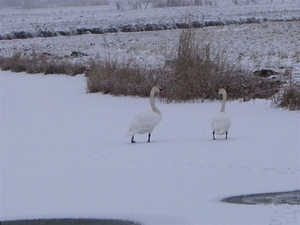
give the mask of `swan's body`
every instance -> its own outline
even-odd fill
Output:
[[[211,123],[211,125],[213,132],[213,140],[215,140],[215,134],[220,135],[226,134],[226,138],[227,140],[228,131],[231,125],[231,121],[229,116],[225,113],[225,106],[227,98],[227,94],[225,89],[221,88],[220,88],[218,92],[219,95],[222,95],[223,99],[222,104],[221,111],[213,117],[213,119]]]
[[[151,134],[154,128],[158,125],[162,118],[162,114],[161,113],[155,105],[154,102],[154,97],[155,93],[159,93],[161,92],[161,88],[157,86],[155,86],[151,89],[150,96],[150,103],[152,110],[144,112],[136,116],[132,121],[127,132],[127,137],[131,137],[131,143],[135,143],[134,139],[134,135],[137,133],[142,134],[148,133],[148,142],[150,142],[150,140]]]

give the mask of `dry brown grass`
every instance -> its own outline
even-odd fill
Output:
[[[85,71],[85,67],[78,63],[71,62],[66,59],[61,59],[50,57],[46,55],[36,53],[33,49],[33,52],[29,55],[25,55],[25,56],[20,53],[16,53],[9,57],[0,57],[0,68],[3,70],[10,70],[13,72],[26,72],[32,74],[38,73],[51,74],[65,74],[73,76],[84,73]]]
[[[278,91],[279,84],[269,82],[268,80],[261,80],[248,71],[244,71],[227,61],[226,50],[224,47],[214,47],[207,37],[205,40],[199,33],[199,30],[191,29],[186,29],[181,31],[177,54],[172,64],[170,76],[166,85],[171,89],[167,96],[172,100],[179,101],[189,101],[199,99],[215,99],[218,88],[222,87],[227,90],[229,99],[234,99],[243,98],[244,100],[248,100],[252,98],[266,98],[270,97]]]
[[[290,85],[292,86],[286,87],[285,87],[280,95],[275,99],[275,103],[280,107],[289,109],[290,110],[300,110],[300,86]]]
[[[108,59],[104,61],[92,62],[89,68],[86,73],[87,81],[87,87],[89,92],[101,92],[105,94],[120,95],[128,95],[139,96],[144,97],[149,95],[149,89],[154,85],[161,83],[159,73],[162,71],[158,69],[146,69],[137,64],[130,62],[126,62],[124,61],[120,63],[117,59],[112,60]]]

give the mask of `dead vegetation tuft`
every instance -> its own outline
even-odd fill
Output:
[[[291,86],[283,88],[282,92],[279,94],[275,100],[275,102],[279,107],[286,108],[290,110],[300,110],[300,88],[299,86],[291,85]]]
[[[46,55],[36,53],[34,49],[31,54],[23,55],[19,52],[15,53],[10,57],[6,57],[0,56],[0,68],[3,70],[10,70],[13,72],[26,72],[30,74],[42,73],[46,75],[47,74],[65,74],[73,76],[84,73],[85,71],[85,67],[78,63],[71,62],[66,59],[53,58]]]
[[[161,70],[157,69],[146,69],[139,65],[132,62],[125,62],[127,61],[120,62],[116,59],[113,60],[107,59],[103,61],[94,62],[96,61],[91,62],[90,66],[86,73],[87,81],[87,88],[90,93],[101,92],[105,94],[120,95],[124,95],[139,96],[144,97],[149,95],[149,89],[155,84],[161,83],[160,76]]]

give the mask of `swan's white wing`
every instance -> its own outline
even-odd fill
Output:
[[[151,133],[152,131],[158,124],[161,121],[162,117],[162,116],[157,113],[153,111],[148,111],[140,114],[135,117],[134,118],[131,123],[129,127],[129,129],[127,133],[127,136],[131,136],[137,133],[143,134],[149,132],[147,133]]]
[[[216,114],[213,119],[211,124],[213,131],[215,131],[216,134],[221,135],[227,132],[229,129],[231,125],[231,121],[229,117],[226,113],[222,112],[221,112],[217,114]]]

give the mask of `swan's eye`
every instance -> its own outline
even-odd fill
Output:
[[[159,88],[159,91],[162,91],[162,88]]]

